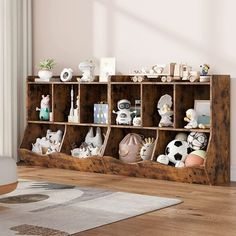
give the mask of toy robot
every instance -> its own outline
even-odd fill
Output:
[[[117,111],[117,112],[113,110],[113,113],[117,114],[116,123],[117,125],[121,124],[122,125],[131,125],[131,123],[132,119],[131,114],[136,113],[136,111],[131,112],[130,110],[131,104],[127,99],[123,99],[118,101],[117,106],[119,111]]]

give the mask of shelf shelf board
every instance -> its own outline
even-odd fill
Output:
[[[37,120],[39,121],[32,120],[28,120],[28,123],[37,124],[54,124],[54,122],[50,121],[43,121]]]
[[[63,125],[69,125],[84,126],[102,127],[108,127],[108,124],[102,124],[86,123],[81,123],[65,122],[61,122],[53,121],[55,122],[49,121],[36,121],[28,120],[28,123],[37,124],[48,124]]]
[[[210,133],[211,130],[209,129],[187,129],[183,128],[165,127],[147,126],[141,126],[123,125],[114,125],[104,124],[86,123],[81,123],[65,122],[61,122],[53,121],[55,122],[49,121],[38,121],[28,120],[28,123],[39,124],[48,124],[67,125],[72,125],[83,126],[102,127],[107,127],[109,126],[113,128],[122,128],[127,129],[125,128],[132,129],[146,129],[157,130],[170,131],[189,132],[201,132]]]
[[[132,129],[144,129],[144,127],[140,126],[125,125],[110,125],[110,127],[115,128],[122,128],[127,129],[125,128]],[[153,129],[155,129],[154,127]]]
[[[134,84],[141,85],[139,84],[148,85],[164,85],[162,86],[167,85],[210,85],[210,82],[166,82],[150,81],[136,82],[132,82],[133,81],[129,82],[111,82],[112,85],[118,84],[121,85],[119,84],[125,85]]]
[[[51,81],[47,82],[49,81],[45,82],[28,82],[28,84],[33,84],[33,85],[37,84],[41,85],[39,84],[58,84],[63,85],[61,84],[68,85],[66,84],[71,85],[69,84],[74,85],[72,84],[81,85],[101,85],[108,84],[108,82],[79,82],[75,81],[71,82],[65,82],[55,81],[49,82]]]
[[[159,131],[160,130],[174,131],[185,132],[201,132],[210,133],[210,129],[198,129],[200,128],[196,129],[190,129],[182,128],[166,127],[157,127]]]
[[[66,122],[63,124],[70,125],[85,126],[100,127],[108,127],[108,124],[102,124],[88,123],[78,123]]]

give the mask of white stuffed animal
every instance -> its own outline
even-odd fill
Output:
[[[162,163],[160,164],[168,165],[169,163],[169,157],[166,155],[162,154],[157,157],[157,162]]]
[[[63,134],[64,133],[60,130],[59,130],[55,132],[52,132],[49,128],[47,131],[46,138],[51,142],[55,144],[61,143]]]
[[[76,148],[72,150],[71,153],[73,157],[82,158],[87,158],[91,156],[91,152],[90,152],[89,148]]]
[[[102,136],[100,127],[97,127],[96,130],[96,134],[94,137],[93,128],[94,127],[91,127],[88,132],[85,138],[85,143],[87,143],[89,145],[93,145],[93,147],[97,147],[99,148],[101,147],[103,143],[102,140]]]
[[[198,123],[197,121],[198,117],[197,112],[193,109],[188,109],[186,112],[186,118],[185,116],[184,121],[188,122],[189,123],[185,126],[184,127],[184,128],[189,129],[196,128],[198,127]]]

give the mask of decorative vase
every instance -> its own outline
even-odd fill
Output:
[[[52,71],[48,70],[39,70],[38,73],[39,78],[44,79],[42,80],[49,81],[50,79],[50,77],[51,79],[53,75]]]

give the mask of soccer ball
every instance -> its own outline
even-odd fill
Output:
[[[203,149],[207,146],[208,140],[208,139],[205,133],[199,132],[191,132],[189,135],[187,140],[189,147],[193,149],[194,150],[199,150]]]
[[[178,140],[173,140],[168,144],[166,148],[165,153],[169,158],[170,162],[171,162],[176,165],[177,161],[181,161],[184,162],[187,156],[191,151],[191,149],[189,147],[187,142],[186,141]]]

